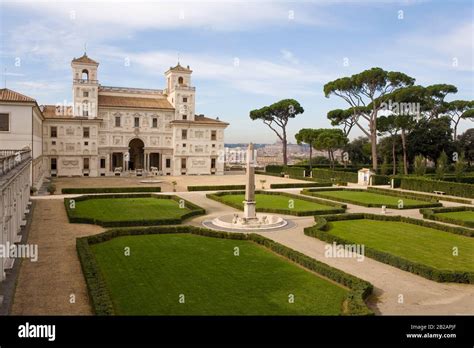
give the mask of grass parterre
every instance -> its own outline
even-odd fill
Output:
[[[330,242],[335,242],[339,244],[359,244],[365,246],[365,255],[375,259],[439,282],[451,282],[474,283],[474,244],[473,231],[465,228],[448,226],[425,221],[397,216],[384,216],[369,214],[341,214],[316,217],[317,225],[305,229],[305,234]]]
[[[204,214],[205,210],[196,205],[177,196],[171,195],[133,194],[127,194],[123,195],[102,195],[92,196],[88,195],[64,200],[68,216],[70,222],[75,223],[87,223],[100,225],[105,227],[136,226],[174,224],[179,224],[185,219],[192,216]]]
[[[101,315],[123,314],[128,315],[154,314],[169,315],[372,315],[364,301],[374,289],[370,283],[327,265],[262,236],[254,234],[235,234],[182,225],[141,228],[124,228],[110,230],[100,234],[77,239],[77,249],[95,313]],[[128,255],[123,254],[126,246],[133,251]]]
[[[307,197],[295,195],[283,192],[256,191],[256,208],[257,212],[277,213],[300,216],[305,216],[323,214],[341,213],[345,212],[345,205]],[[232,192],[220,192],[212,194],[208,194],[207,197],[238,209],[243,210],[243,203],[245,196],[243,191],[236,191]]]
[[[411,209],[429,207],[440,207],[442,204],[431,199],[427,198],[424,200],[420,198],[414,198],[402,197],[398,195],[391,195],[387,192],[382,194],[363,189],[325,188],[321,189],[305,189],[300,193],[310,196],[318,197],[347,203],[369,207],[377,207],[386,206],[387,208],[400,209]]]
[[[460,206],[458,207],[448,207],[428,209],[420,209],[420,213],[422,213],[424,218],[439,221],[458,225],[467,227],[474,228],[474,207],[466,206]]]

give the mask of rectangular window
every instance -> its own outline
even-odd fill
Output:
[[[53,138],[57,138],[57,127],[55,126],[51,126],[50,129],[50,137]]]
[[[83,161],[83,168],[84,170],[88,170],[89,168],[89,158],[84,158]]]
[[[10,123],[9,114],[7,113],[1,113],[0,116],[0,131],[9,132],[10,130]]]
[[[183,143],[182,146],[184,149],[186,147],[186,143]]]
[[[187,97],[183,97],[183,102],[186,103],[187,101]]]
[[[153,118],[152,121],[152,126],[153,128],[157,128],[158,126],[158,120],[157,118]]]
[[[86,146],[88,146],[89,142],[87,141],[85,141],[84,144]]]
[[[185,120],[187,120],[187,115],[182,115],[182,119]]]
[[[51,158],[50,167],[51,170],[57,170],[57,159],[55,158]]]
[[[83,93],[83,97],[89,97],[89,92],[88,91],[84,91]]]
[[[90,128],[88,127],[83,127],[83,137],[85,138],[89,138],[90,136]]]
[[[186,158],[182,158],[181,161],[181,169],[186,169]]]
[[[215,158],[211,158],[211,169],[215,169],[216,167],[216,160]]]
[[[168,158],[166,160],[166,168],[171,168],[171,160],[172,159]]]
[[[217,139],[217,132],[216,130],[212,130],[211,133],[211,140],[214,141]]]
[[[101,158],[100,161],[100,167],[101,169],[105,169],[106,167],[106,160],[105,158]]]
[[[140,127],[140,122],[139,117],[135,117],[134,120],[134,127],[136,128]]]
[[[87,117],[88,115],[89,117],[88,111],[89,110],[83,110],[83,116]]]
[[[115,119],[115,127],[121,127],[121,118],[120,116],[116,116]]]
[[[184,129],[183,128],[182,132],[181,136],[182,134],[182,139],[187,139],[187,131],[188,130]]]

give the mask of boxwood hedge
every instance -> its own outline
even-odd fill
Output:
[[[442,191],[449,195],[470,198],[474,198],[474,185],[465,183],[459,183],[455,182],[445,181],[432,180],[427,178],[421,177],[400,177],[400,188],[408,190],[419,191],[427,192],[432,193],[435,191]]]
[[[78,194],[99,193],[118,193],[141,192],[161,192],[161,187],[98,187],[96,188],[91,187],[87,188],[65,188],[61,189],[61,194]]]
[[[187,190],[190,191],[209,191],[228,190],[240,190],[245,189],[245,185],[213,185],[215,186],[209,185],[205,185],[201,186],[187,186]]]
[[[307,183],[279,183],[271,184],[270,187],[271,189],[284,188],[293,188],[314,187],[331,187],[333,183],[327,182],[309,182]]]
[[[345,214],[321,216],[315,217],[316,223],[314,226],[305,228],[304,233],[309,236],[317,238],[330,243],[335,242],[339,244],[352,244],[352,241],[329,234],[331,226],[328,222],[335,221],[359,219],[367,219],[387,221],[397,221],[419,225],[436,229],[450,233],[454,233],[471,237],[474,236],[474,231],[459,227],[454,227],[416,219],[399,216],[390,216],[360,213],[354,214]],[[365,255],[376,260],[438,282],[474,283],[474,272],[462,272],[439,270],[433,267],[411,261],[395,255],[365,246]]]
[[[86,195],[74,198],[65,198],[64,202],[69,222],[72,223],[81,223],[94,224],[106,227],[116,227],[139,226],[165,225],[180,224],[186,219],[193,216],[205,214],[205,210],[202,208],[180,197],[173,195],[163,195],[141,194],[111,194],[109,195],[99,195],[95,196]],[[71,209],[70,200],[78,201],[82,201],[90,199],[122,198],[149,198],[149,197],[157,199],[171,199],[177,201],[184,201],[185,207],[191,210],[187,213],[182,215],[181,218],[167,218],[151,219],[122,221],[104,221],[87,217],[80,217],[74,216],[73,209]]]
[[[346,297],[343,315],[373,315],[372,311],[367,307],[365,301],[373,292],[373,284],[313,259],[308,256],[260,235],[254,234],[233,233],[216,231],[194,226],[182,225],[180,226],[166,226],[141,228],[137,227],[131,228],[112,229],[100,234],[76,239],[76,247],[83,272],[86,282],[90,300],[96,315],[115,315],[114,307],[105,281],[92,251],[90,245],[103,242],[120,236],[135,235],[181,233],[188,233],[217,238],[248,240],[258,244],[298,264],[307,269],[336,282],[350,289]]]
[[[345,182],[358,183],[358,174],[355,172],[348,172],[332,170],[324,169],[312,169],[312,176],[313,180],[318,180],[338,182]]]

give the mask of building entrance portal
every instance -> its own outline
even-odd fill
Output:
[[[150,153],[150,167],[155,167],[159,169],[157,170],[161,170],[162,168],[161,169],[160,153]]]
[[[129,146],[130,160],[129,165],[129,169],[132,170],[140,169],[144,169],[144,145],[143,141],[137,138],[130,140]]]

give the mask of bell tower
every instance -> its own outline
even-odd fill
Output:
[[[91,118],[96,118],[98,114],[98,89],[99,85],[97,77],[97,72],[99,63],[89,58],[85,52],[84,55],[79,58],[74,58],[71,63],[73,79],[73,92],[74,116],[86,117]]]
[[[175,120],[185,120],[194,121],[195,111],[195,87],[191,87],[191,77],[192,71],[189,66],[185,67],[181,66],[179,62],[175,67],[171,67],[165,74],[166,80],[166,92],[168,101],[175,107]]]

